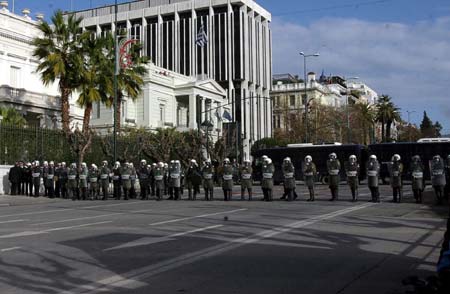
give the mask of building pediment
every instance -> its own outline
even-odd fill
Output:
[[[203,90],[207,90],[215,92],[220,94],[226,96],[227,94],[224,88],[219,85],[215,80],[209,79],[208,80],[204,80],[195,82],[195,87],[202,88]]]

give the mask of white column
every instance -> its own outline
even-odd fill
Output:
[[[201,105],[200,116],[201,120],[200,118],[200,123],[203,123],[206,119],[206,111],[205,113],[206,107],[206,99],[207,98],[203,97],[201,99]]]
[[[189,96],[189,128],[192,129],[197,129],[197,96],[194,94],[193,94]]]

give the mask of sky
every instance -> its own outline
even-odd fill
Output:
[[[320,1],[290,0],[255,0],[272,14],[273,50],[273,63],[274,73],[289,73],[303,75],[303,60],[298,52],[313,53],[320,53],[320,57],[308,59],[306,71],[313,71],[319,74],[324,71],[326,75],[337,75],[345,77],[357,77],[380,94],[388,94],[401,109],[403,117],[407,121],[407,111],[412,112],[410,116],[411,122],[419,125],[425,109],[433,121],[438,120],[444,127],[444,133],[450,134],[450,65],[450,0],[324,0]],[[79,10],[115,3],[111,0],[15,0],[15,12],[19,12],[24,8],[30,8],[32,13],[43,12],[48,18],[55,9],[70,10]],[[13,0],[9,0],[11,10]]]

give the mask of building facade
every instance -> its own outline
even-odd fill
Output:
[[[238,130],[242,153],[241,158],[248,157],[250,148],[254,141],[272,135],[272,105],[270,98],[272,63],[272,52],[270,23],[272,15],[252,0],[146,0],[126,3],[118,5],[117,30],[126,32],[128,38],[139,40],[144,45],[143,54],[149,57],[155,65],[170,71],[202,80],[214,80],[226,90],[227,103],[230,107],[231,116]],[[115,31],[115,6],[107,6],[88,10],[76,12],[76,15],[84,18],[82,25],[85,29],[97,34]],[[196,45],[197,36],[202,26],[205,31],[207,40],[205,46]]]
[[[210,134],[215,140],[222,132],[222,117],[224,111],[230,111],[229,106],[222,106],[227,104],[226,92],[218,83],[211,79],[203,80],[183,75],[164,69],[153,64],[149,64],[149,75],[143,79],[145,83],[142,94],[135,101],[125,98],[122,105],[121,126],[144,128],[150,130],[155,130],[159,128],[176,128],[180,131],[186,131],[190,129],[197,129],[205,122],[211,122],[213,126]],[[93,107],[91,123],[96,129],[110,131],[113,127],[113,112],[111,108],[106,108],[103,104],[97,103]]]
[[[39,74],[36,72],[39,61],[35,59],[32,55],[33,48],[31,44],[33,38],[40,35],[36,25],[44,17],[41,15],[37,15],[37,19],[33,20],[30,16],[30,10],[23,9],[23,15],[14,14],[8,10],[7,2],[2,0],[2,7],[0,10],[0,107],[12,107],[22,114],[29,124],[49,128],[58,128],[60,124],[61,111],[60,113],[59,93],[57,88],[57,84],[46,86],[41,82]],[[77,107],[75,103],[76,99],[70,99],[72,122],[82,121],[82,110]]]

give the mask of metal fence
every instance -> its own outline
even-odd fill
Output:
[[[65,162],[69,163],[78,161],[76,153],[72,152],[70,147],[64,135],[61,130],[46,129],[34,126],[26,126],[22,127],[3,123],[0,123],[0,164],[13,164],[18,161],[30,162],[34,160],[52,160],[56,162]],[[97,163],[102,161],[104,156],[102,148],[102,137],[95,136],[92,145],[85,157],[85,161],[91,163]]]

